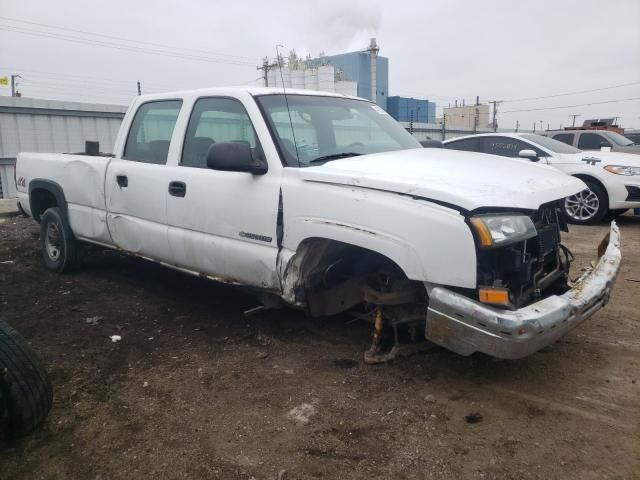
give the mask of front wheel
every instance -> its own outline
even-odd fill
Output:
[[[570,197],[565,198],[563,206],[563,212],[566,219],[571,223],[585,225],[591,225],[600,222],[608,212],[608,199],[607,192],[597,183],[590,181],[584,181],[588,188]]]

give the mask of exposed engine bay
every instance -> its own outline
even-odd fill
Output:
[[[562,294],[569,288],[569,273],[570,265],[574,258],[568,248],[561,244],[561,231],[569,231],[562,214],[558,202],[553,202],[543,206],[530,217],[536,227],[537,235],[532,238],[507,246],[492,250],[478,250],[478,286],[507,289],[509,301],[504,307],[509,308],[519,308],[551,294]]]

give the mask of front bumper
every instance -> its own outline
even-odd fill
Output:
[[[443,287],[435,287],[430,290],[425,335],[427,339],[462,355],[470,355],[475,352],[482,352],[497,358],[512,359],[522,358],[552,343],[588,318],[607,303],[621,264],[620,233],[616,223],[612,221],[609,234],[604,238],[599,251],[600,257],[595,267],[575,284],[573,288],[562,295],[549,297],[517,310],[504,310],[485,305]]]

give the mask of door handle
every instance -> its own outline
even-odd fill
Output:
[[[128,177],[123,175],[118,175],[116,176],[117,184],[118,184],[120,188],[124,188],[128,187]]]
[[[169,185],[169,194],[173,196],[180,197],[185,197],[186,193],[186,184],[183,182],[176,181],[172,181]]]

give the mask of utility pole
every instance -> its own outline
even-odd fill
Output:
[[[536,131],[536,123],[534,120],[533,125],[533,133],[537,132]]]
[[[516,120],[516,126],[515,131],[518,132],[519,128],[519,122],[520,121]]]
[[[268,81],[268,72],[269,70],[277,67],[278,63],[277,62],[273,63],[269,63],[268,57],[264,57],[263,60],[262,66],[257,67],[257,70],[261,70],[263,72],[263,76],[264,86],[267,87],[269,86]]]
[[[572,114],[568,116],[571,117],[572,117],[572,128],[575,127],[575,121],[576,117],[582,116],[579,114]]]
[[[23,78],[19,75],[11,75],[11,96],[14,97],[15,97],[20,95],[16,95],[16,84],[15,80],[18,78],[22,79]]]
[[[473,133],[476,134],[477,132],[479,121],[479,108],[476,106],[475,110],[474,125]],[[478,105],[478,103],[475,104]]]
[[[141,82],[139,81],[137,81],[137,91],[139,97],[141,94]]]
[[[446,114],[443,113],[442,132],[442,141],[444,141],[446,136]]]
[[[503,102],[501,101],[490,101],[492,102],[488,102],[493,104],[493,131],[496,132],[497,130],[497,111],[498,105]]]

